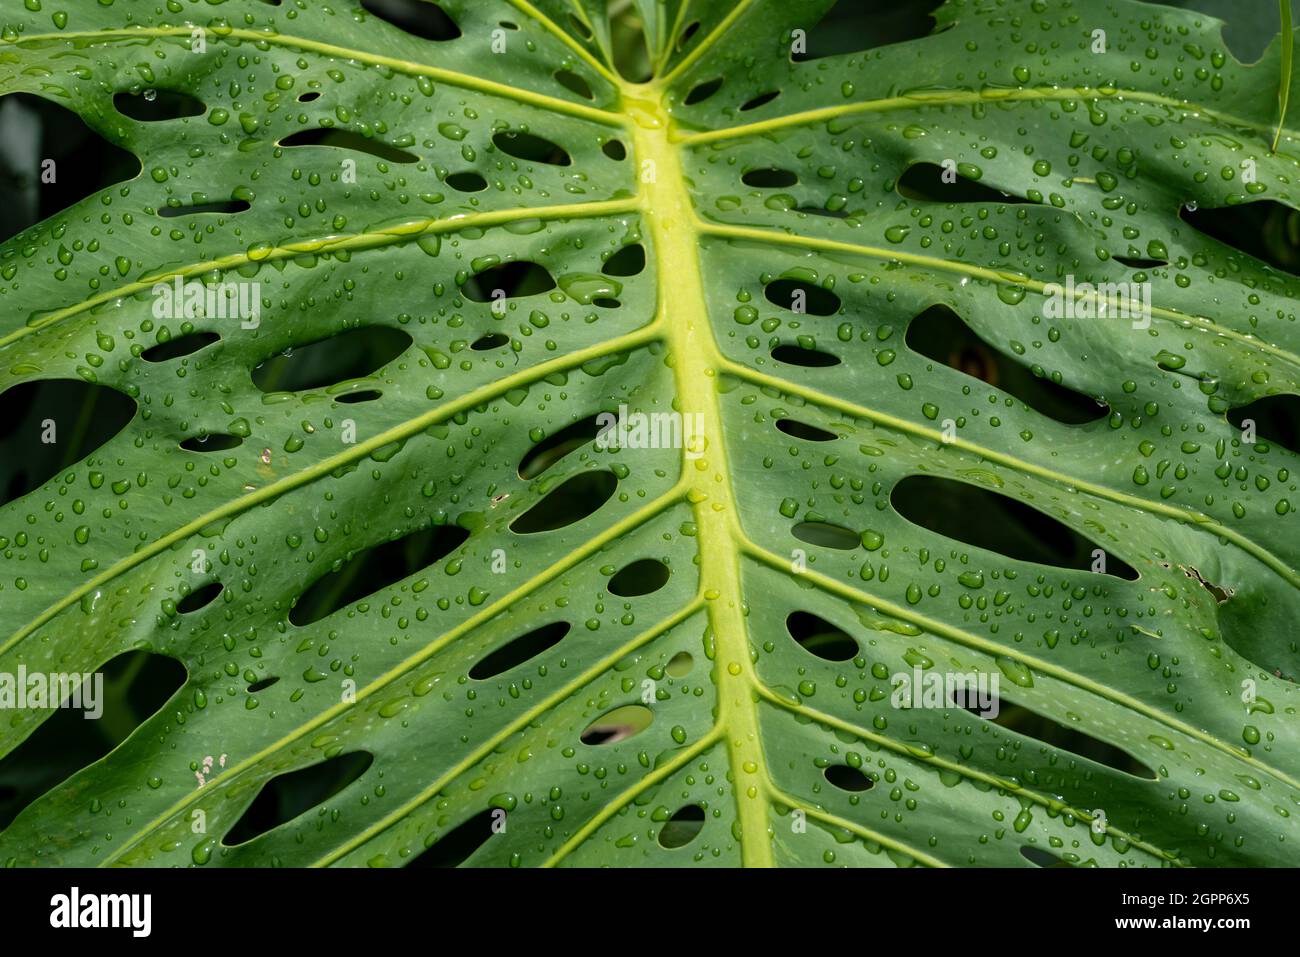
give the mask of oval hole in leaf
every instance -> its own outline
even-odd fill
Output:
[[[639,704],[621,706],[611,710],[590,724],[581,734],[580,739],[586,745],[611,745],[632,737],[649,727],[654,717],[652,710]]]
[[[641,243],[635,243],[623,247],[607,259],[602,268],[602,274],[619,277],[627,277],[637,275],[644,271],[646,264],[646,249]]]
[[[179,444],[181,448],[191,452],[208,453],[225,451],[239,447],[244,440],[240,437],[235,435],[223,433],[213,433],[202,436],[197,436],[186,439]]]
[[[958,693],[953,703],[981,719],[1042,743],[1057,750],[1083,757],[1122,773],[1149,780],[1158,780],[1156,772],[1137,758],[1120,748],[1093,736],[1075,727],[1065,726],[1048,717],[995,695],[998,714],[991,718],[980,712],[971,689],[965,688],[966,694]],[[1035,770],[1036,775],[1045,775],[1040,779],[1046,786],[1052,773],[1047,765],[1055,766],[1055,762],[1045,759],[1043,767]],[[1022,747],[1020,760],[1024,761],[1028,756]],[[1056,784],[1065,784],[1067,779],[1061,778]]]
[[[5,412],[0,418],[0,507],[37,489],[110,441],[125,429],[135,417],[137,405],[133,400],[109,387],[90,384],[80,379],[48,379],[21,383],[0,394],[0,408]]]
[[[271,676],[259,680],[249,685],[246,690],[248,694],[254,694],[270,687],[279,682],[280,678],[277,676]]]
[[[798,182],[798,176],[793,171],[775,168],[761,168],[748,171],[742,175],[742,182],[746,185],[758,188],[779,188],[793,186]]]
[[[834,441],[840,438],[836,434],[794,419],[783,418],[776,420],[775,426],[778,430],[793,437],[807,441],[818,442]]]
[[[383,392],[376,390],[362,390],[358,391],[354,391],[334,396],[334,401],[344,404],[356,404],[374,401],[382,398]]]
[[[570,155],[562,147],[550,140],[535,134],[522,131],[504,130],[494,134],[492,141],[495,146],[507,154],[521,160],[559,166],[569,166],[572,162]]]
[[[473,342],[470,348],[475,351],[489,351],[497,349],[509,344],[511,340],[509,336],[501,333],[488,333]]]
[[[723,83],[723,77],[719,77],[699,83],[689,91],[683,102],[687,106],[694,105],[711,97],[720,89]]]
[[[1057,868],[1074,866],[1048,851],[1032,845],[1023,845],[1020,849],[1020,855],[1039,867],[1052,867]]]
[[[824,771],[824,776],[829,783],[841,790],[856,793],[868,790],[873,786],[872,780],[861,770],[848,765],[835,764],[827,767]]]
[[[477,172],[471,171],[458,172],[447,176],[445,182],[452,188],[462,192],[478,192],[486,189],[488,184],[485,178]]]
[[[756,96],[745,103],[739,108],[740,112],[747,112],[758,108],[776,99],[780,94],[781,90],[776,90],[763,93]]]
[[[474,664],[468,673],[472,680],[486,680],[510,670],[542,653],[560,642],[570,630],[570,623],[559,621],[538,628],[512,640]]]
[[[102,136],[89,128],[77,114],[49,100],[27,93],[11,93],[0,98],[0,138],[13,142],[28,141],[34,151],[39,144],[39,157],[55,161],[57,175],[53,183],[41,183],[41,169],[9,171],[10,162],[0,162],[5,177],[0,190],[0,241],[5,241],[34,225],[58,214],[100,191],[136,178],[143,167],[132,153],[110,143]]]
[[[253,384],[263,392],[297,392],[328,387],[343,382],[370,376],[402,354],[413,342],[406,332],[382,326],[371,326],[346,331],[330,338],[293,347],[262,362],[252,370]]]
[[[103,698],[93,703],[104,708],[100,720],[87,720],[84,694],[81,708],[62,707],[52,713],[25,740],[0,760],[0,790],[9,795],[0,799],[0,831],[7,827],[20,812],[73,775],[104,757],[165,706],[187,680],[186,668],[176,659],[143,651],[131,651],[117,656],[95,670],[103,675]],[[69,800],[66,796],[50,795],[53,803]]]
[[[571,12],[568,16],[569,23],[578,36],[585,40],[591,40],[594,35],[590,27],[581,19],[575,14]]]
[[[353,751],[298,770],[277,775],[264,784],[246,811],[222,839],[221,844],[228,847],[238,846],[296,818],[340,793],[364,774],[373,762],[373,754],[365,751]]]
[[[798,539],[812,545],[850,551],[860,546],[861,539],[859,534],[841,526],[823,522],[803,522],[793,527],[792,534]]]
[[[1141,258],[1117,255],[1110,257],[1117,262],[1130,268],[1137,269],[1146,269],[1167,266],[1168,262],[1164,260]]]
[[[1004,192],[956,173],[954,182],[944,182],[942,167],[933,163],[923,162],[912,165],[899,177],[896,187],[899,194],[913,201],[947,203],[983,203],[1003,205],[1033,204],[1031,200]]]
[[[281,140],[278,145],[285,148],[324,147],[348,150],[367,154],[388,162],[406,164],[418,162],[419,157],[409,152],[347,130],[328,128],[318,128],[298,132],[290,135]]]
[[[459,38],[463,34],[453,19],[439,6],[430,0],[360,0],[363,8],[377,17],[405,32],[429,41],[444,42]]]
[[[624,598],[637,597],[653,593],[667,584],[671,572],[666,564],[656,559],[641,559],[626,565],[610,579],[607,588],[611,594]]]
[[[188,614],[201,609],[212,603],[224,590],[224,585],[220,582],[212,582],[191,591],[176,603],[176,609],[179,614]]]
[[[856,641],[843,630],[814,614],[802,611],[795,611],[786,618],[786,629],[793,639],[808,652],[823,660],[835,662],[849,661],[858,656],[860,650]]]
[[[1019,500],[962,481],[932,476],[911,475],[896,484],[890,496],[891,504],[898,513],[914,524],[963,543],[1021,561],[1081,570],[1091,570],[1095,544],[1058,520]],[[1135,581],[1138,573],[1120,558],[1106,551],[1105,559],[1106,574]]]
[[[308,625],[426,568],[444,558],[466,541],[470,532],[456,525],[435,525],[356,553],[313,583],[296,601],[289,613],[289,622],[298,626]]]
[[[425,850],[408,862],[406,868],[455,868],[466,862],[476,852],[494,835],[492,828],[494,817],[493,810],[489,809],[479,813],[441,836],[434,834],[426,838]]]
[[[212,332],[196,332],[169,339],[145,350],[141,355],[142,360],[149,362],[162,362],[192,354],[219,340],[221,336]]]
[[[694,660],[690,652],[682,651],[674,655],[665,668],[667,675],[675,679],[679,679],[686,676],[691,670],[694,664]]]
[[[621,161],[625,159],[627,155],[627,151],[625,146],[619,139],[611,139],[602,144],[602,152],[609,158],[617,161]]]
[[[1040,413],[1066,425],[1078,425],[1100,420],[1108,415],[1108,407],[1083,394],[1055,382],[1051,378],[1037,376],[1029,369],[987,344],[949,307],[937,304],[914,317],[908,325],[905,337],[907,347],[919,354],[1004,391]]]
[[[297,101],[301,103],[313,102],[322,95],[317,91],[308,91],[301,94],[297,97]]]
[[[158,215],[164,218],[175,218],[193,215],[216,214],[235,214],[249,210],[252,206],[249,202],[242,200],[231,200],[190,205],[186,206],[178,205],[166,205],[158,209]]]
[[[870,30],[862,29],[863,3],[837,3],[830,7],[822,18],[807,32],[805,52],[791,54],[795,62],[819,59],[830,56],[860,52],[929,35],[936,24],[931,12],[939,7],[943,0],[914,0],[906,3],[878,3],[870,5]]]
[[[699,805],[689,804],[679,809],[661,826],[657,836],[658,844],[667,849],[673,849],[685,846],[695,839],[704,827],[705,819],[705,812]]]
[[[486,303],[496,302],[500,297],[493,293],[502,293],[506,299],[519,298],[546,293],[557,286],[549,271],[537,263],[525,260],[515,260],[487,268],[470,277],[461,288],[462,293],[471,301]]]
[[[599,431],[599,414],[594,414],[567,426],[536,443],[522,458],[518,470],[521,479],[531,479],[541,474],[570,453],[593,442]]]
[[[531,534],[555,530],[571,525],[593,514],[612,496],[617,487],[617,480],[611,471],[601,470],[577,475],[565,481],[512,523],[509,529],[518,534]]]
[[[803,281],[788,279],[779,279],[768,283],[764,290],[765,297],[773,304],[798,313],[819,316],[829,316],[838,312],[842,304],[840,298],[829,290]],[[803,309],[798,308],[802,301]]]
[[[771,351],[772,358],[781,363],[809,368],[823,368],[830,367],[840,364],[841,360],[832,354],[798,346],[785,344],[778,346]]]
[[[689,41],[698,31],[701,25],[700,21],[696,20],[686,26],[678,38],[676,45],[677,50],[681,51]]]
[[[190,94],[155,89],[146,93],[135,94],[125,92],[114,94],[113,105],[118,112],[134,120],[145,122],[156,122],[203,115],[208,111],[203,102]]]
[[[588,82],[580,75],[570,70],[562,69],[554,74],[555,79],[566,89],[581,97],[590,100],[594,100],[594,94]]]
[[[1218,242],[1292,275],[1300,275],[1300,212],[1273,200],[1257,200],[1251,202],[1220,208],[1198,207],[1194,209],[1184,206],[1179,209],[1180,218],[1198,231]]]
[[[1278,444],[1294,453],[1300,454],[1300,396],[1286,393],[1261,398],[1247,405],[1230,410],[1227,414],[1228,420],[1240,430],[1247,420],[1254,422],[1256,439]]]

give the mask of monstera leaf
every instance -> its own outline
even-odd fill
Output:
[[[911,40],[845,29],[831,0],[294,0],[28,0],[1,13],[0,90],[28,108],[67,110],[125,160],[125,171],[0,248],[0,373],[17,477],[0,507],[0,674],[109,676],[99,723],[30,697],[0,719],[0,775],[14,792],[110,722],[119,737],[25,799],[0,837],[0,860],[11,865],[1276,865],[1295,862],[1300,793],[1296,630],[1300,591],[1295,404],[1299,380],[1296,136],[1279,124],[1283,39],[1248,67],[1226,52],[1217,20],[1126,0],[948,0]],[[29,195],[42,197],[91,153],[72,150]],[[58,747],[42,735],[72,715]],[[131,688],[152,674],[148,708]]]

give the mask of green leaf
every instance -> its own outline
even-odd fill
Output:
[[[1298,387],[1296,131],[1285,127],[1272,153],[1282,43],[1246,68],[1203,14],[1116,0],[949,0],[930,35],[889,43],[828,17],[831,0],[440,0],[445,20],[400,20],[391,0],[106,0],[69,9],[36,0],[0,15],[0,87],[62,106],[141,166],[0,246],[0,389],[16,430],[2,440],[16,497],[0,507],[0,675],[112,672],[101,750],[61,782],[35,772],[41,756],[73,756],[65,709],[12,707],[0,721],[0,782],[16,788],[0,854],[5,864],[162,865],[1275,865],[1294,863],[1300,779],[1296,633],[1300,591],[1295,403]],[[233,299],[177,312],[201,284],[226,283]],[[929,695],[968,675],[996,697]],[[179,688],[142,661],[183,664]],[[1103,283],[1130,284],[1122,316]],[[57,176],[90,177],[71,154]]]

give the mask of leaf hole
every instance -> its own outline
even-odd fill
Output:
[[[1057,868],[1073,866],[1056,855],[1044,849],[1031,845],[1021,845],[1020,850],[1021,856],[1035,865],[1044,868]]]
[[[246,690],[248,694],[254,694],[264,690],[278,683],[280,679],[278,676],[271,676],[259,680],[249,685]]]
[[[205,104],[197,98],[185,93],[161,90],[152,90],[139,94],[124,92],[114,94],[113,105],[118,112],[134,120],[144,122],[158,122],[204,115],[207,111]]]
[[[809,368],[824,368],[839,365],[841,361],[837,356],[822,351],[789,344],[782,344],[774,348],[771,353],[773,359],[784,364]]]
[[[635,704],[618,707],[609,711],[591,723],[580,735],[580,740],[587,745],[611,745],[629,739],[649,727],[653,720],[653,712],[645,706]]]
[[[153,363],[164,362],[192,354],[220,340],[221,336],[212,332],[195,332],[172,338],[163,339],[156,345],[145,350],[141,355],[142,360]]]
[[[211,582],[191,591],[175,604],[177,613],[182,615],[189,614],[202,609],[212,603],[224,591],[224,585],[220,582]]]
[[[0,408],[6,411],[0,418],[0,507],[33,492],[113,439],[131,423],[136,414],[136,402],[110,387],[90,384],[80,379],[48,379],[31,381],[14,386],[0,394]]]
[[[859,793],[870,789],[873,785],[873,781],[861,769],[845,764],[836,764],[826,767],[823,773],[826,780],[833,786],[841,790],[853,793]]]
[[[382,398],[383,392],[376,390],[359,390],[333,396],[334,401],[344,404],[357,404],[371,402]]]
[[[668,676],[675,679],[681,679],[691,672],[694,662],[693,656],[688,652],[682,651],[675,654],[666,666],[665,671]]]
[[[787,435],[801,440],[813,442],[824,442],[835,441],[840,437],[834,433],[792,418],[781,418],[776,420],[775,425],[778,430]]]
[[[313,102],[321,96],[320,91],[308,91],[301,94],[297,97],[297,102],[304,103]]]
[[[922,161],[909,167],[898,180],[896,188],[900,195],[913,201],[948,203],[981,203],[1005,205],[1034,204],[1030,200],[1004,192],[956,173],[954,182],[944,182],[942,166]]]
[[[486,680],[511,670],[558,644],[567,634],[571,627],[568,622],[560,621],[543,626],[514,639],[477,662],[469,671],[469,677],[474,680]]]
[[[430,0],[361,0],[362,7],[370,13],[407,33],[428,41],[443,42],[459,38],[463,34],[455,22],[441,7]]]
[[[605,261],[601,270],[603,274],[618,277],[628,277],[640,274],[645,269],[647,260],[645,247],[640,243],[634,243],[622,247]]]
[[[870,4],[870,30],[863,29],[863,9],[860,3],[839,2],[833,5],[817,23],[807,31],[805,51],[792,53],[792,59],[797,62],[860,52],[930,35],[935,22],[931,14],[943,0],[918,0],[906,3],[877,1]]]
[[[1180,218],[1201,233],[1220,243],[1291,275],[1300,276],[1300,212],[1273,200],[1259,200],[1220,208],[1194,207],[1192,203],[1179,209]]]
[[[1167,266],[1169,262],[1166,260],[1134,257],[1117,255],[1110,257],[1117,262],[1127,267],[1134,269],[1148,269]]]
[[[566,89],[587,100],[594,100],[595,96],[589,83],[580,75],[570,70],[565,69],[556,72],[553,77]]]
[[[304,591],[289,612],[289,621],[297,627],[309,625],[437,563],[461,546],[469,538],[469,531],[457,525],[434,525],[355,553],[335,563],[333,568]]]
[[[504,334],[495,332],[485,334],[473,342],[470,348],[475,351],[489,351],[497,349],[507,345],[511,342],[510,337]]]
[[[1108,415],[1108,407],[1100,404],[1090,397],[1061,385],[1045,375],[1039,375],[989,346],[948,306],[936,305],[915,316],[908,325],[905,338],[906,345],[918,354],[1002,390],[1040,413],[1066,425],[1080,425],[1100,420]]]
[[[607,588],[611,594],[626,598],[643,596],[657,591],[667,584],[671,571],[665,563],[656,559],[641,559],[626,565],[610,579]]]
[[[440,837],[432,834],[425,839],[425,849],[407,864],[406,868],[455,868],[463,864],[487,843],[494,833],[493,826],[496,814],[501,814],[490,809],[479,813]]]
[[[795,611],[787,617],[785,627],[794,641],[811,654],[826,661],[839,662],[854,660],[860,653],[859,645],[852,637],[835,625],[809,612]]]
[[[31,94],[12,93],[0,98],[0,140],[10,145],[0,155],[0,241],[4,241],[106,189],[135,178],[141,171],[141,163],[133,154],[114,145],[89,128],[77,114],[53,102]],[[42,182],[46,162],[53,163],[54,182]]]
[[[704,101],[716,94],[723,84],[724,78],[719,77],[699,83],[690,90],[683,101],[683,105],[690,106]]]
[[[568,19],[571,27],[574,31],[581,39],[589,41],[593,38],[594,34],[590,26],[583,20],[573,13],[568,13]]]
[[[581,474],[568,479],[512,523],[509,529],[518,534],[532,534],[560,529],[574,524],[592,515],[612,496],[617,487],[617,480],[611,471],[601,470]]]
[[[502,130],[494,135],[492,141],[497,148],[509,155],[521,160],[559,166],[569,166],[573,162],[567,151],[553,141],[532,133],[522,131]]]
[[[508,299],[521,298],[545,293],[557,287],[555,281],[549,271],[537,263],[524,260],[515,260],[487,268],[471,276],[460,289],[468,300],[483,303],[495,302],[502,298]]]
[[[790,170],[775,168],[761,168],[748,171],[742,175],[742,182],[746,185],[758,188],[781,188],[793,186],[798,182],[798,175]]]
[[[1261,439],[1275,443],[1294,453],[1300,454],[1300,396],[1288,393],[1283,393],[1263,397],[1243,406],[1230,410],[1227,414],[1228,421],[1238,428],[1244,428],[1247,420],[1254,423],[1257,442]]]
[[[779,90],[765,92],[750,99],[740,106],[739,112],[748,112],[759,108],[771,102],[781,95],[781,91]]]
[[[186,667],[173,658],[138,650],[120,654],[93,671],[102,675],[102,698],[88,703],[85,688],[80,691],[82,708],[64,706],[54,711],[20,744],[0,760],[0,790],[10,796],[0,796],[0,832],[7,828],[22,811],[72,776],[105,757],[159,711],[187,681]],[[103,707],[99,720],[87,720],[86,703]],[[63,705],[75,703],[76,697],[55,694]],[[70,797],[49,794],[53,803],[67,802]],[[44,836],[45,831],[37,826],[36,831]]]
[[[657,837],[659,845],[667,850],[683,847],[692,842],[703,829],[705,821],[705,810],[697,804],[688,804],[677,811],[660,827]]]
[[[954,540],[1016,560],[1078,570],[1091,570],[1097,546],[1065,524],[1024,502],[962,481],[933,476],[911,475],[896,484],[889,498],[894,509],[909,522]],[[1138,578],[1137,572],[1120,558],[1104,550],[1105,574],[1131,581]]]
[[[287,148],[314,147],[325,147],[365,153],[385,161],[401,164],[418,163],[419,157],[411,153],[350,131],[330,128],[317,128],[292,134],[281,140],[278,145]]]
[[[241,437],[225,433],[211,433],[185,439],[180,443],[180,447],[188,451],[203,453],[209,453],[225,451],[239,447],[243,441]]]
[[[336,756],[302,769],[277,775],[264,784],[249,807],[221,841],[223,846],[232,847],[244,844],[296,818],[336,796],[363,775],[373,763],[373,754],[366,751],[355,751]]]
[[[808,314],[816,316],[826,316],[833,315],[839,311],[842,304],[838,295],[821,286],[799,280],[789,279],[777,279],[767,284],[764,289],[764,294],[768,301],[778,306],[799,314]]]
[[[794,537],[809,544],[841,550],[850,550],[858,548],[862,542],[858,533],[834,524],[820,521],[807,521],[795,525],[792,530]]]
[[[214,214],[235,214],[249,210],[252,206],[249,202],[242,200],[231,200],[206,203],[199,203],[186,206],[169,204],[158,209],[158,215],[164,218],[177,218],[191,215]]]
[[[539,441],[528,450],[520,461],[518,472],[520,478],[530,480],[541,474],[570,453],[592,443],[600,431],[599,414],[594,414],[567,426]]]
[[[298,392],[323,388],[347,381],[370,376],[400,356],[413,342],[408,333],[385,326],[369,326],[343,332],[330,338],[290,348],[258,364],[252,371],[252,382],[262,392]]]
[[[1038,741],[1052,748],[1088,759],[1122,773],[1149,780],[1157,780],[1157,774],[1140,760],[1122,749],[1076,728],[1064,726],[1052,719],[1009,701],[1005,697],[997,696],[997,716],[989,717],[976,708],[968,707],[964,709],[982,720]]]
[[[619,139],[610,139],[602,144],[602,152],[612,160],[619,161],[626,159],[627,151],[626,147]]]
[[[445,181],[448,186],[461,192],[477,192],[485,190],[488,186],[487,180],[479,173],[472,171],[457,172],[447,176]]]

